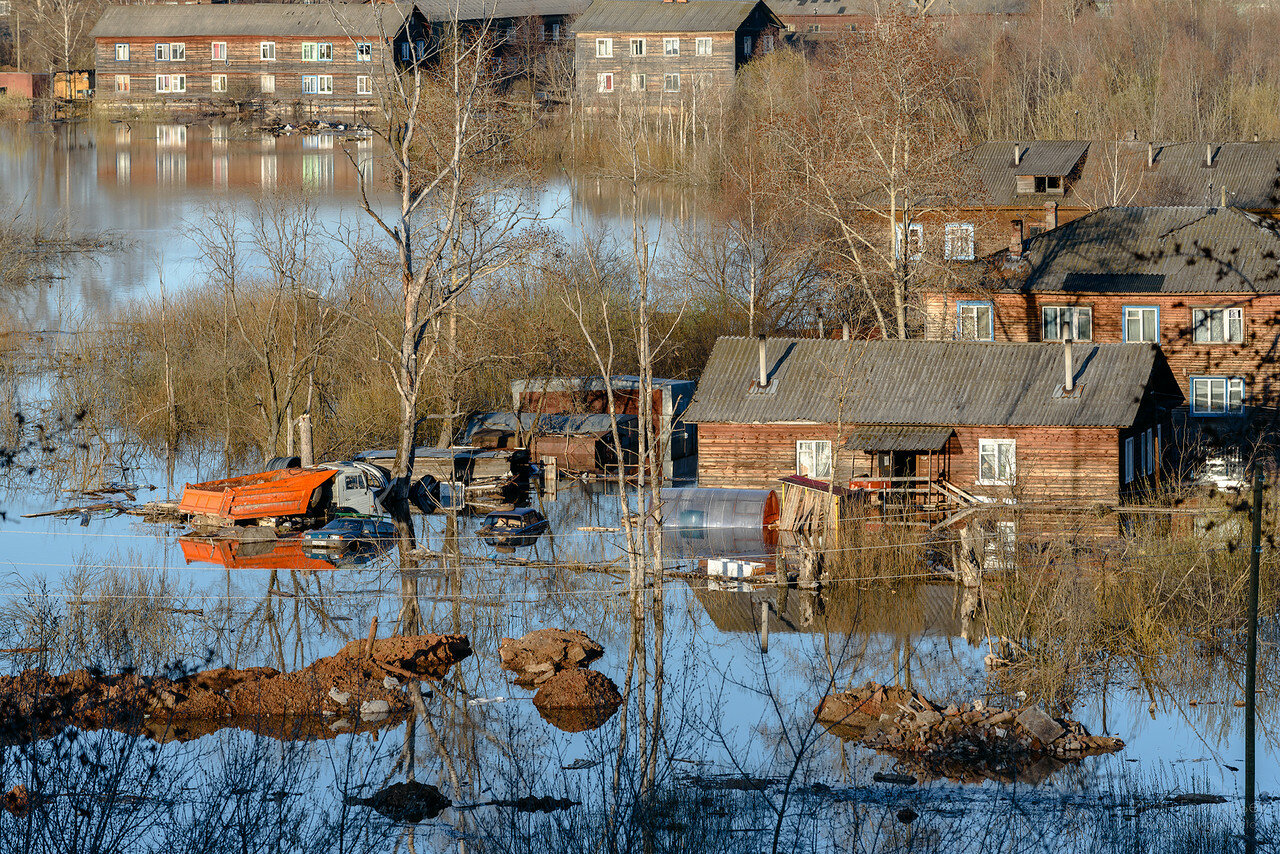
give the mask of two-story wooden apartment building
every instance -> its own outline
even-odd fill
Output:
[[[109,104],[257,100],[351,108],[374,103],[379,76],[425,52],[430,26],[416,5],[396,3],[362,4],[253,4],[112,6],[106,9],[94,29],[98,99]]]
[[[927,493],[934,504],[961,495],[975,502],[1058,502],[1075,507],[1121,503],[1161,471],[1172,411],[1183,399],[1159,347],[1104,344],[1009,343],[997,345],[950,341],[894,340],[767,339],[719,338],[684,418],[698,426],[698,481],[700,486],[773,487],[780,476],[795,475],[859,486],[889,479]]]
[[[642,105],[670,106],[691,98],[716,97],[728,92],[735,83],[737,69],[755,55],[773,51],[783,27],[781,22],[762,0],[595,0],[574,23],[576,84],[580,101],[590,108],[609,108],[629,99]]]
[[[1280,405],[1280,241],[1275,222],[1231,207],[1115,207],[1097,211],[1023,242],[1012,234],[1009,248],[987,260],[988,274],[981,289],[958,291],[931,290],[924,295],[928,338],[996,341],[1057,341],[1068,335],[1078,341],[1162,348],[1195,418],[1217,418]]]

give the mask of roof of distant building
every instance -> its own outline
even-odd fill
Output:
[[[354,4],[330,4],[238,3],[207,5],[125,5],[107,7],[90,34],[95,38],[215,36],[234,37],[330,37],[388,35],[396,35],[412,12],[415,4],[403,3]]]
[[[593,0],[590,6],[573,22],[574,33],[613,32],[734,32],[750,16],[757,6],[763,5],[770,15],[776,17],[770,7],[759,0],[681,0],[675,3],[668,0]]]

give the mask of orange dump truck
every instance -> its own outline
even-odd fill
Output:
[[[339,474],[336,469],[288,468],[201,483],[185,485],[179,509],[194,516],[211,518],[227,525],[241,524],[263,518],[322,516],[330,499],[323,488]]]

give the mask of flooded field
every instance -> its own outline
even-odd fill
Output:
[[[402,556],[394,545],[335,556],[294,539],[251,542],[190,536],[189,528],[96,510],[60,518],[23,515],[91,503],[58,471],[9,469],[0,509],[0,677],[37,667],[55,676],[87,669],[76,691],[124,704],[127,714],[97,719],[70,697],[74,725],[63,729],[65,710],[31,704],[12,682],[0,701],[0,851],[956,851],[1225,851],[1245,849],[1243,671],[1238,626],[1207,631],[1168,657],[1146,657],[1120,639],[1096,652],[1089,673],[1027,673],[1020,685],[987,663],[1002,643],[991,624],[1025,626],[1024,643],[1037,629],[1005,593],[1043,578],[1044,567],[1015,567],[984,582],[981,599],[917,563],[870,578],[849,574],[814,584],[708,575],[707,559],[775,559],[762,531],[674,528],[665,536],[662,583],[629,584],[622,518],[643,502],[599,481],[563,480],[555,497],[529,496],[550,525],[528,545],[494,546],[479,533],[481,517],[440,513],[415,517],[418,552]],[[28,332],[56,328],[66,315],[102,313],[155,291],[159,281],[190,283],[194,248],[183,224],[212,199],[239,200],[270,186],[317,190],[326,222],[352,215],[358,157],[301,136],[265,140],[208,129],[115,127],[8,130],[0,138],[0,188],[46,215],[66,214],[84,228],[117,230],[131,246],[96,263],[78,264],[40,293],[17,295]],[[863,745],[860,732],[830,731],[814,717],[822,698],[874,683],[910,689],[959,715],[1021,707],[1040,695],[1040,680],[1070,684],[1048,711],[1124,743],[1117,752],[1079,757],[938,755],[923,758]],[[289,675],[327,659],[315,715],[279,717],[241,714],[177,719],[102,676],[165,677],[166,690],[181,692],[197,671],[267,668]],[[580,630],[603,649],[588,665],[620,690],[617,706],[580,715],[540,703],[503,668],[502,640],[547,628]],[[369,640],[435,634],[465,637],[471,653],[427,676],[396,657],[376,681],[391,700],[355,710],[338,668],[388,660]],[[1258,848],[1274,841],[1280,784],[1274,613],[1263,616],[1257,752]],[[596,184],[550,182],[545,200],[565,229],[611,225],[615,203]],[[137,448],[110,459],[98,477],[137,485],[136,502],[166,500],[164,461]],[[175,486],[223,475],[213,452],[198,466],[185,459],[176,466]],[[674,228],[689,211],[657,193],[651,215]],[[52,381],[25,375],[20,398],[49,393]]]

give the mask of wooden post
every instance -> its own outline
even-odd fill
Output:
[[[378,622],[378,618],[375,614],[370,623],[369,631],[364,650],[364,657],[367,658],[371,656],[374,642],[377,634]]]
[[[769,606],[767,601],[761,601],[761,608],[760,645],[762,655],[768,653],[768,622]]]
[[[542,456],[543,476],[543,492],[548,495],[552,501],[556,500],[558,493],[558,466],[557,459],[553,456]]]
[[[1252,528],[1248,598],[1249,625],[1247,638],[1245,700],[1245,833],[1246,843],[1253,843],[1256,837],[1256,816],[1255,793],[1256,769],[1256,685],[1260,555],[1261,551],[1261,526],[1263,507],[1263,474],[1260,462],[1255,460],[1253,470]]]

